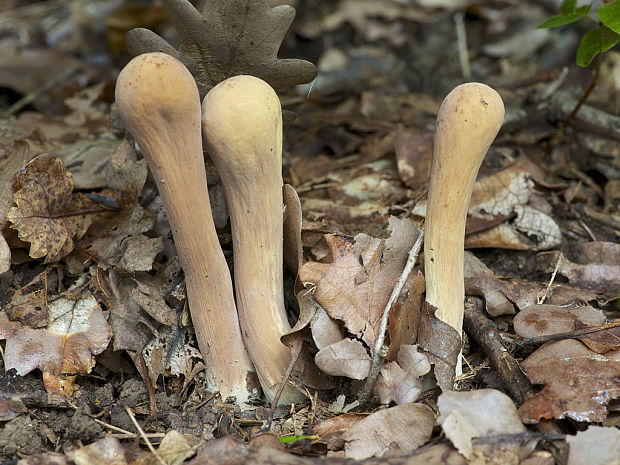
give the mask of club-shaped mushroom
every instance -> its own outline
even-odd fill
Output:
[[[283,214],[281,154],[282,146],[282,122],[280,102],[274,90],[265,82],[253,76],[241,75],[223,81],[210,90],[203,102],[202,128],[205,146],[219,172],[224,189],[230,214],[233,240],[235,286],[239,319],[245,342],[267,399],[272,401],[291,360],[290,350],[280,342],[280,337],[290,329],[285,310],[283,296]],[[278,401],[282,404],[296,402],[303,398],[297,390],[288,386]]]
[[[171,227],[176,247],[185,275],[189,305],[198,343],[206,365],[208,387],[221,393],[222,397],[235,396],[240,403],[258,393],[258,383],[241,336],[229,269],[219,244],[210,209],[202,149],[200,99],[194,78],[180,61],[163,53],[147,53],[134,58],[120,73],[116,86],[116,99],[122,118],[145,156],[162,198]]]
[[[434,139],[434,145],[425,224],[426,232],[424,248],[426,281],[426,302],[436,308],[435,316],[455,329],[460,337],[462,330],[464,307],[464,242],[466,218],[473,186],[481,163],[502,124],[504,116],[504,105],[498,93],[487,85],[476,83],[466,83],[456,87],[446,96],[439,109]],[[461,370],[458,363],[457,373]]]

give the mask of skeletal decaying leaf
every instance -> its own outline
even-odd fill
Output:
[[[609,401],[620,396],[620,386],[617,381],[620,374],[620,349],[601,354],[595,353],[578,340],[566,339],[544,345],[533,353],[521,364],[532,383],[546,385],[532,398],[519,407],[519,415],[525,423],[536,423],[543,419],[561,419],[567,417],[580,422],[602,422],[607,416],[607,405]]]
[[[511,165],[495,173],[478,180],[474,185],[468,215],[466,244],[467,248],[492,247],[520,250],[545,250],[558,246],[562,240],[561,230],[549,213],[551,207],[544,202],[534,205],[534,179],[539,183],[539,178],[532,163],[523,155]],[[425,216],[425,202],[419,202],[413,211],[416,215]]]
[[[430,439],[435,418],[431,409],[424,404],[416,403],[409,403],[378,411],[356,423],[342,435],[347,442],[345,448],[346,457],[356,460],[361,460],[372,456],[380,457],[390,452],[394,452],[401,456],[411,453]]]
[[[17,231],[21,240],[31,243],[30,254],[32,258],[45,258],[45,263],[59,260],[73,250],[75,238],[79,239],[84,235],[93,220],[92,212],[87,211],[93,203],[81,194],[73,196],[74,183],[71,174],[67,172],[63,162],[48,154],[43,154],[29,162],[24,169],[17,174],[14,180],[15,190],[14,201],[16,205],[9,210],[7,217]]]
[[[43,373],[43,380],[47,390],[70,395],[73,391],[76,375],[88,373],[95,364],[94,356],[104,351],[108,344],[112,334],[105,317],[97,301],[89,292],[84,291],[80,297],[76,299],[68,295],[49,302],[46,309],[50,323],[44,328],[33,328],[19,321],[11,321],[6,312],[0,312],[0,338],[6,339],[5,358],[5,369],[16,368],[18,375],[24,375],[38,367]]]
[[[203,8],[199,11],[187,0],[165,0],[164,4],[179,35],[179,46],[177,51],[162,38],[148,29],[133,29],[127,35],[128,49],[133,56],[148,52],[160,51],[174,56],[184,63],[196,80],[202,98],[216,84],[235,75],[249,74],[263,79],[276,89],[309,82],[316,76],[317,70],[313,63],[297,59],[278,59],[277,54],[284,36],[295,16],[295,9],[287,5],[271,7],[268,2],[261,0],[233,0],[224,2],[214,1],[203,2]]]
[[[146,346],[143,351],[145,361],[149,369],[149,374],[153,383],[156,384],[159,375],[185,376],[186,379],[191,379],[191,374],[196,360],[201,358],[200,352],[195,348],[184,342],[184,333],[174,335],[170,329],[164,328],[159,333],[158,337],[153,338]]]
[[[506,395],[499,391],[491,389],[482,389],[468,392],[445,391],[439,396],[438,403],[440,414],[438,422],[442,427],[443,431],[463,456],[475,463],[482,463],[510,465],[517,465],[521,460],[529,455],[536,446],[537,440],[524,437],[526,429],[520,420],[512,400]]]

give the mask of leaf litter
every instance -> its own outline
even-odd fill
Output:
[[[320,437],[287,446],[298,454],[329,452],[333,459],[387,457],[393,463],[552,463],[544,441],[535,430],[551,432],[555,444],[570,445],[567,463],[604,463],[617,455],[617,330],[619,201],[618,166],[609,125],[589,120],[594,115],[613,122],[613,86],[601,83],[558,145],[543,156],[543,146],[577,99],[561,88],[563,78],[524,61],[524,49],[544,54],[546,40],[512,48],[509,36],[528,38],[524,24],[535,24],[542,16],[541,6],[525,9],[515,5],[467,7],[457,2],[418,2],[413,6],[387,0],[362,4],[345,0],[304,12],[285,37],[295,12],[280,2],[190,2],[164,1],[176,31],[163,23],[163,8],[136,10],[147,14],[142,24],[123,3],[110,7],[110,28],[87,26],[87,21],[109,14],[105,8],[75,9],[58,24],[72,24],[73,37],[45,28],[33,34],[33,19],[65,8],[57,2],[8,10],[11,21],[0,21],[0,29],[24,46],[2,40],[0,84],[21,96],[34,91],[33,112],[18,105],[3,129],[0,203],[19,232],[3,226],[2,321],[5,365],[21,374],[4,384],[0,405],[8,421],[0,438],[0,456],[43,451],[41,436],[57,446],[78,427],[102,419],[132,437],[131,414],[114,403],[101,403],[104,379],[115,383],[110,395],[129,400],[156,454],[170,463],[182,463],[193,455],[198,441],[229,435],[207,443],[190,463],[265,463],[279,461],[307,463],[313,459],[291,455],[272,434],[256,435],[267,413],[261,403],[243,406],[243,413],[201,389],[202,364],[192,338],[182,280],[162,205],[134,144],[119,141],[108,126],[110,91],[118,66],[104,58],[101,77],[82,58],[108,40],[118,54],[119,28],[148,25],[158,32],[130,33],[133,51],[162,49],[185,62],[197,78],[201,93],[227,76],[242,73],[256,74],[281,89],[312,80],[317,71],[310,62],[289,58],[289,46],[299,54],[299,42],[321,39],[326,47],[303,54],[317,56],[321,73],[313,89],[281,91],[282,101],[300,114],[286,129],[285,174],[298,190],[288,191],[287,266],[305,278],[289,285],[297,293],[301,317],[288,337],[290,346],[302,347],[304,367],[313,359],[336,379],[304,369],[290,380],[304,390],[311,404],[276,411],[275,433]],[[466,25],[472,39],[469,57],[478,73],[497,69],[493,81],[513,109],[477,180],[469,214],[466,263],[466,294],[481,295],[503,357],[517,357],[535,388],[522,405],[488,388],[503,384],[475,341],[465,348],[466,374],[456,385],[465,392],[444,391],[438,399],[427,356],[415,346],[424,294],[423,269],[414,269],[389,318],[384,362],[374,391],[381,408],[371,414],[351,414],[361,383],[367,374],[379,329],[377,324],[423,217],[432,142],[431,130],[440,98],[452,85],[438,78],[430,85],[419,78],[439,69],[434,57],[456,50],[444,15],[466,7]],[[25,457],[23,463],[98,463],[105,457],[118,463],[154,463],[158,457],[110,437],[62,454]],[[73,391],[71,429],[64,430],[37,413],[46,403],[29,401],[18,381],[36,379],[25,371],[41,369],[48,393]],[[48,171],[21,171],[21,184],[8,182],[35,154],[50,162]],[[217,221],[226,253],[230,252],[225,209]],[[458,58],[440,64],[444,76],[460,76]],[[22,356],[31,334],[39,346],[29,357]],[[49,67],[53,91],[39,89],[51,81],[38,70]],[[46,35],[53,48],[41,48],[36,35]],[[148,422],[146,416],[159,408],[167,412]],[[49,190],[23,189],[38,180]],[[143,380],[125,370],[129,359]],[[112,334],[114,350],[93,358],[107,347]],[[68,67],[66,82],[52,82]],[[247,445],[229,437],[253,438]],[[82,433],[85,442],[101,436]],[[486,48],[477,42],[483,32]],[[3,441],[9,433],[19,440]]]

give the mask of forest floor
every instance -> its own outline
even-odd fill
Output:
[[[270,1],[272,5],[293,4],[298,12],[287,33],[288,20],[256,1],[192,2],[212,9],[198,30],[182,12],[185,1],[78,0],[5,0],[0,7],[0,334],[3,340],[0,385],[0,463],[42,464],[149,463],[229,464],[383,462],[388,456],[391,463],[620,464],[620,303],[620,52],[613,49],[597,56],[588,68],[575,65],[576,48],[593,23],[583,20],[554,30],[535,27],[558,12],[556,2],[506,0],[475,3],[462,0],[404,0]],[[288,382],[305,401],[272,409],[263,396],[238,404],[206,390],[208,368],[201,356],[189,315],[182,268],[157,186],[127,133],[114,102],[116,77],[131,58],[125,42],[126,31],[140,27],[151,29],[181,51],[196,43],[206,51],[205,75],[196,75],[201,96],[221,79],[236,74],[255,74],[276,87],[284,110],[283,177],[287,184],[284,256],[285,302],[291,327],[286,342],[299,360]],[[503,125],[483,161],[473,191],[466,223],[464,277],[466,299],[463,342],[463,373],[447,383],[437,368],[458,335],[452,328],[433,347],[429,325],[438,321],[425,313],[424,249],[412,268],[402,273],[425,220],[435,125],[442,99],[456,86],[467,81],[481,82],[497,90],[506,107]],[[215,226],[229,266],[233,266],[233,236],[220,178],[207,158],[207,177]],[[153,52],[156,43],[135,39],[133,48]],[[387,351],[381,359],[374,347],[384,334]],[[267,63],[277,56],[309,61],[319,69],[300,61]],[[376,380],[367,381],[374,360],[380,370]],[[404,285],[393,303],[389,298],[400,279]],[[381,327],[386,307],[392,312]]]

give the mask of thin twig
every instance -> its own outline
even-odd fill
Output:
[[[11,115],[17,112],[58,85],[70,78],[79,71],[79,68],[73,67],[55,77],[55,78],[47,82],[32,92],[23,97],[8,108],[5,113],[7,115]]]
[[[283,379],[277,392],[272,402],[266,427],[267,431],[271,430],[272,425],[276,407],[280,397],[296,364],[300,357],[303,345],[303,340],[299,337],[294,343],[292,358],[286,371],[284,375]]]
[[[518,338],[514,341],[517,345],[522,346],[536,345],[544,343],[544,342],[553,341],[564,339],[578,339],[584,336],[595,333],[618,327],[620,327],[620,321],[613,321],[609,323],[597,326],[572,331],[540,336],[527,338]]]
[[[468,50],[466,30],[463,13],[459,11],[460,12],[455,13],[453,18],[455,23],[456,34],[458,47],[459,60],[463,77],[468,82],[471,78],[471,68],[468,54]]]
[[[138,431],[141,437],[151,452],[162,465],[168,465],[163,459],[157,452],[151,443],[149,439],[138,423],[134,416],[131,408],[127,406],[125,409],[131,420],[134,425]]]
[[[423,225],[413,246],[410,251],[405,267],[394,287],[391,295],[385,308],[382,316],[377,339],[374,347],[371,366],[364,388],[358,399],[360,405],[364,405],[370,397],[374,388],[375,383],[379,373],[382,362],[385,357],[383,354],[385,351],[383,347],[387,328],[389,314],[400,294],[410,274],[414,267],[422,245],[424,236],[424,225]]]
[[[542,295],[542,296],[537,299],[537,304],[543,304],[545,301],[547,297],[553,283],[555,279],[561,263],[563,255],[559,253],[559,255],[556,265],[549,281]]]

